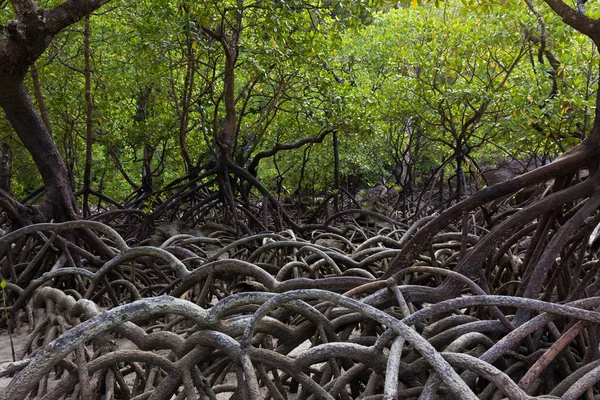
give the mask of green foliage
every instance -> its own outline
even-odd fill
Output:
[[[398,161],[397,144],[402,148],[420,143],[421,153],[420,166],[435,166],[452,157],[463,157],[470,154],[485,162],[493,161],[489,154],[497,154],[496,158],[506,158],[506,153],[527,154],[535,150],[555,155],[560,150],[571,146],[578,141],[577,127],[589,120],[594,98],[581,90],[595,90],[588,70],[593,64],[590,50],[581,51],[581,46],[592,46],[585,39],[552,20],[552,32],[556,32],[546,49],[559,57],[558,92],[550,97],[552,82],[548,75],[549,63],[541,64],[535,60],[540,46],[527,38],[537,27],[537,21],[527,9],[513,2],[506,2],[502,7],[486,9],[445,4],[443,8],[418,7],[395,10],[379,16],[365,31],[346,36],[344,52],[337,58],[355,86],[350,88],[353,105],[344,109],[353,131],[362,132],[360,145],[346,142],[346,152],[354,154],[366,145],[374,155],[378,154],[381,166],[389,172]],[[363,165],[364,174],[373,168],[373,162]]]
[[[404,8],[394,9],[396,2],[380,1],[325,0],[320,2],[290,0],[242,1],[188,3],[161,1],[125,2],[91,18],[94,140],[92,185],[120,201],[133,191],[113,162],[118,157],[124,171],[137,185],[141,185],[144,150],[152,152],[153,184],[158,188],[187,174],[182,141],[194,166],[208,168],[225,113],[223,99],[224,47],[211,33],[222,33],[231,39],[235,18],[242,16],[235,73],[238,128],[234,160],[245,166],[255,155],[280,143],[293,143],[336,126],[339,133],[342,176],[369,186],[387,181],[399,185],[402,159],[407,148],[423,173],[454,157],[463,159],[469,154],[486,163],[507,153],[522,155],[535,149],[554,154],[579,142],[590,126],[596,87],[593,44],[561,23],[542,7],[549,34],[546,47],[559,61],[555,94],[548,60],[538,61],[540,27],[536,19],[521,2],[511,0],[495,6],[444,2],[436,8],[428,1],[400,2]],[[37,65],[55,140],[72,171],[77,188],[81,187],[85,148],[85,116],[82,24],[76,24],[59,36]],[[333,146],[329,136],[320,144],[308,145],[262,161],[258,173],[266,186],[291,193],[298,189],[325,192],[332,188]],[[41,183],[28,157],[15,140],[13,147],[13,191],[20,196],[37,188]],[[0,131],[5,137],[12,137],[5,120],[1,120]],[[0,22],[10,18],[7,8],[0,10]]]

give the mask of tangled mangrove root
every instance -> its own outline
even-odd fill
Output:
[[[387,279],[380,279],[405,245],[430,218],[417,222],[409,228],[386,227],[376,232],[354,224],[316,232],[307,240],[290,231],[257,234],[237,239],[223,232],[211,236],[174,235],[158,246],[131,246],[114,230],[100,222],[86,221],[28,226],[0,239],[2,275],[9,277],[5,292],[7,304],[3,321],[10,329],[29,332],[14,361],[0,364],[0,376],[15,376],[0,395],[0,399],[263,399],[469,399],[596,398],[600,379],[599,330],[600,302],[595,252],[573,248],[583,258],[565,293],[539,299],[517,296],[526,245],[537,225],[529,226],[496,248],[494,264],[482,269],[480,279],[472,279],[454,270],[489,228],[473,214],[469,230],[451,226],[434,236],[426,253],[418,256],[416,262]],[[115,254],[105,258],[67,240],[83,229],[93,230]],[[460,287],[460,296],[441,298],[438,289],[448,281]],[[526,312],[528,319],[516,325],[515,316]],[[549,276],[546,286],[555,285],[559,277]]]

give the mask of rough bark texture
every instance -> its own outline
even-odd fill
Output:
[[[10,181],[12,166],[12,150],[9,144],[4,140],[2,140],[0,146],[0,189],[10,194]]]
[[[46,196],[40,207],[43,217],[64,220],[76,218],[73,197],[65,164],[54,143],[50,133],[34,106],[23,82],[27,72],[50,43],[54,35],[104,4],[108,0],[68,0],[51,9],[40,9],[33,0],[11,0],[17,18],[8,22],[6,26],[0,26],[0,88],[0,104],[13,128],[32,156],[45,184]]]
[[[40,206],[40,210],[44,216],[61,220],[74,219],[73,197],[70,186],[66,167],[46,127],[34,106],[22,80],[8,79],[0,75],[0,86],[4,89],[0,94],[0,105],[4,110],[7,118],[23,143],[31,154],[46,186],[46,196],[44,201]]]

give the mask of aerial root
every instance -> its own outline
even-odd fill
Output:
[[[382,274],[407,243],[425,226],[426,219],[416,227],[373,231],[368,238],[352,236],[361,228],[315,233],[308,241],[291,231],[250,235],[245,238],[174,236],[160,246],[129,246],[116,231],[97,222],[33,225],[11,233],[10,239],[0,238],[3,256],[0,267],[11,276],[6,287],[8,323],[12,330],[29,331],[14,362],[0,364],[0,376],[15,375],[0,399],[48,398],[84,398],[98,392],[113,398],[147,399],[151,398],[216,399],[233,397],[284,399],[294,392],[299,399],[414,398],[528,399],[555,396],[574,399],[595,393],[600,372],[596,324],[600,323],[600,303],[596,253],[588,248],[586,235],[567,240],[542,280],[539,299],[519,296],[529,284],[521,267],[529,260],[543,224],[528,218],[492,246],[487,238],[495,229],[480,220],[477,232],[454,225],[435,235],[413,264],[384,280]],[[84,228],[94,231],[116,253],[111,257],[61,241],[64,233]],[[461,266],[483,248],[487,249],[478,274],[466,273]],[[451,281],[461,295],[448,297],[441,289]],[[514,316],[525,312],[531,317],[520,323]],[[545,233],[560,236],[560,225]],[[576,274],[567,275],[562,272],[572,267]]]

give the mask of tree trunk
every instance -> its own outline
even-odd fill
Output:
[[[90,54],[90,19],[89,15],[85,17],[84,40],[84,66],[85,88],[86,116],[86,149],[84,175],[83,190],[83,213],[84,217],[88,217],[91,213],[89,205],[89,195],[91,191],[91,173],[93,157],[93,144],[94,140],[93,133],[93,102],[91,92],[91,77]]]
[[[10,145],[3,139],[0,146],[0,189],[7,193],[10,193],[10,187],[12,160],[12,151]]]
[[[143,150],[142,179],[141,177],[142,182],[141,186],[143,192],[147,194],[153,192],[153,183],[152,162],[156,148],[157,147],[150,142],[152,142],[149,136],[148,136],[145,142]],[[147,120],[149,104],[153,88],[152,83],[141,93],[136,114],[134,119],[137,123],[142,124]]]
[[[152,160],[154,155],[155,147],[149,144],[144,145],[143,155],[142,176],[142,189],[144,193],[152,193],[153,189]]]
[[[333,141],[334,163],[334,189],[335,193],[334,198],[334,212],[339,212],[339,207],[340,185],[340,167],[339,146],[339,142],[338,138],[337,131],[333,131]]]
[[[43,219],[68,220],[77,218],[75,202],[65,164],[53,141],[49,130],[36,110],[24,84],[24,79],[28,70],[46,49],[56,34],[103,5],[108,0],[69,0],[47,9],[39,8],[35,1],[10,1],[16,17],[0,27],[0,93],[0,107],[4,109],[7,118],[27,149],[31,154],[45,184],[46,196],[38,208]]]
[[[46,106],[45,99],[42,92],[37,69],[35,62],[30,68],[30,72],[34,88],[35,97],[37,102],[41,117],[49,132],[51,136],[52,134],[51,124]]]
[[[31,154],[44,182],[46,193],[45,200],[39,205],[39,210],[44,218],[49,220],[64,221],[76,218],[75,204],[66,167],[62,158],[58,151],[46,126],[37,112],[20,75],[12,76],[0,76],[0,105],[4,110],[7,118],[23,143]]]
[[[465,193],[465,188],[463,188],[463,180],[464,170],[463,166],[464,158],[461,150],[458,150],[456,157],[456,189],[455,194],[456,202],[460,202],[461,199]]]
[[[189,173],[193,170],[194,164],[189,153],[187,142],[187,136],[189,125],[190,108],[192,103],[192,97],[195,81],[195,53],[192,39],[187,39],[187,57],[186,74],[184,82],[179,119],[179,137],[180,151],[185,164],[186,172]]]
[[[233,161],[233,149],[237,133],[237,115],[235,99],[235,67],[237,60],[237,38],[232,45],[225,40],[222,41],[225,53],[224,90],[225,116],[222,130],[217,136],[217,144],[219,148],[219,185],[221,196],[226,207],[230,212],[230,216],[237,227],[238,220],[234,197],[229,174],[229,166]]]

